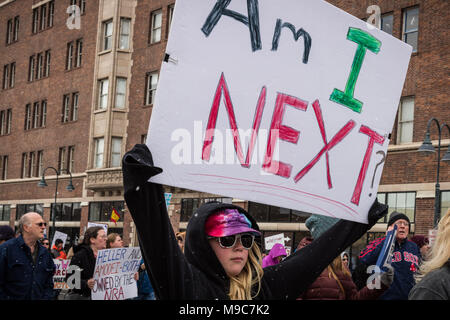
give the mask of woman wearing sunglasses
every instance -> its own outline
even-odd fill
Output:
[[[262,269],[260,248],[261,238],[257,223],[245,210],[235,205],[215,202],[204,203],[194,214],[189,221],[186,232],[185,253],[181,253],[167,213],[163,187],[158,184],[148,182],[149,178],[162,172],[162,169],[154,166],[151,154],[146,145],[138,144],[124,156],[122,165],[125,195],[125,200],[136,226],[141,249],[149,276],[158,299],[188,299],[192,300],[211,299],[296,299],[344,249],[357,240],[383,216],[387,213],[387,206],[375,202],[369,212],[369,224],[364,224],[341,220],[308,246],[308,250],[300,250],[276,265]]]

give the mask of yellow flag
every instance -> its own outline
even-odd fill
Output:
[[[113,221],[116,225],[117,223],[117,222],[120,218],[120,216],[118,212],[113,208],[112,211],[110,219],[110,221]]]

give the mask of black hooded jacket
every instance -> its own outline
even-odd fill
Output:
[[[151,154],[146,145],[137,145],[125,155],[122,162],[125,196],[125,200],[135,223],[143,256],[156,296],[160,299],[175,299],[198,300],[211,299],[228,300],[229,279],[211,247],[206,236],[204,227],[207,217],[213,213],[228,208],[233,208],[246,215],[252,224],[252,228],[259,230],[257,223],[244,209],[233,205],[214,202],[202,205],[194,214],[188,223],[184,255],[180,250],[167,213],[163,189],[161,185],[146,181],[163,170],[154,166]],[[344,249],[360,238],[378,219],[387,213],[387,206],[375,203],[369,214],[369,225],[341,220],[303,250],[298,251],[279,264],[264,269],[264,275],[261,282],[261,290],[255,299],[296,299]]]
[[[71,290],[74,292],[80,294],[86,297],[91,297],[91,291],[87,285],[87,281],[93,277],[95,269],[96,259],[92,250],[91,247],[85,244],[81,244],[74,247],[74,256],[72,257],[70,265],[75,265],[82,269],[81,274],[80,285],[79,289],[75,288]],[[66,282],[68,278],[74,273],[66,275]]]

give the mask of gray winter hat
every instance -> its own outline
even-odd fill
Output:
[[[319,237],[326,231],[336,223],[340,220],[339,219],[331,217],[320,215],[313,214],[307,219],[305,223],[307,228],[309,229],[311,234],[314,239],[316,239]]]

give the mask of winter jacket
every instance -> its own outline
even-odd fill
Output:
[[[230,280],[211,247],[205,232],[205,221],[211,214],[224,209],[235,209],[246,216],[252,224],[251,228],[259,230],[257,223],[244,209],[235,205],[215,202],[206,203],[197,210],[188,223],[184,255],[180,250],[167,213],[163,189],[161,185],[146,181],[163,170],[154,166],[151,154],[146,145],[136,145],[131,151],[125,154],[122,165],[125,192],[124,197],[137,229],[138,238],[148,274],[158,299],[211,299],[228,300]],[[357,240],[382,216],[386,214],[388,207],[377,203],[373,208],[369,225],[342,220],[309,245],[309,250],[300,250],[278,265],[265,268],[259,293],[254,299],[296,299],[317,277],[327,265],[347,247]],[[261,238],[257,237],[256,242],[261,244]]]
[[[141,270],[143,269],[139,268],[139,278],[137,282],[138,294],[141,295],[148,295],[152,293],[154,291],[152,287],[147,273],[146,270]],[[140,263],[141,266],[144,263],[143,258]]]
[[[26,245],[22,236],[17,237],[19,238],[14,238],[0,245],[0,300],[49,300],[54,299],[53,282],[53,275],[56,268],[49,251],[38,242],[36,244],[35,250],[38,250],[37,254],[36,263],[33,260],[30,248]]]
[[[422,280],[415,285],[410,292],[408,299],[411,300],[450,300],[450,260],[448,260],[446,264],[440,268],[431,272],[424,276]]]
[[[92,279],[94,274],[95,268],[96,260],[93,252],[90,246],[85,244],[81,244],[74,247],[74,256],[72,257],[70,265],[75,265],[82,269],[81,274],[80,289],[75,288],[70,290],[75,293],[80,294],[85,297],[91,297],[91,291],[87,285],[87,280]],[[66,281],[72,275],[71,273],[66,276]]]
[[[51,250],[51,253],[54,259],[59,259],[66,260],[67,258],[66,254],[63,249],[59,250],[58,249],[56,246],[57,245],[54,245]]]
[[[386,291],[387,287],[382,284],[380,289],[369,289],[367,286],[358,291],[351,277],[338,270],[335,274],[339,281],[339,282],[329,273],[329,269],[327,267],[307,290],[299,298],[299,300],[375,300]]]
[[[276,259],[280,256],[287,256],[287,253],[283,245],[276,243],[272,248],[267,256],[263,259],[262,263],[262,267],[264,268],[266,267],[275,265],[279,263],[278,259]]]
[[[414,275],[419,266],[420,254],[419,249],[415,243],[406,239],[401,242],[396,241],[392,258],[392,266],[394,269],[394,278],[393,282],[389,288],[380,298],[382,300],[407,300],[409,292],[415,284]],[[374,240],[362,251],[359,257],[361,263],[367,266],[375,265],[381,250],[384,244],[385,236]]]

